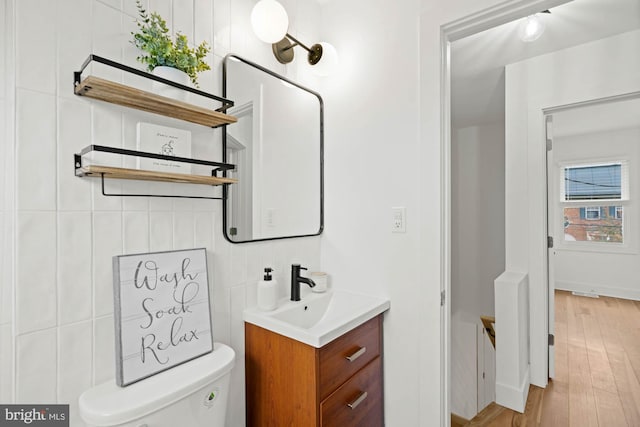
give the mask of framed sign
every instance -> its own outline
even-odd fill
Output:
[[[191,157],[191,132],[186,130],[179,129],[143,122],[137,123],[137,150],[172,157]],[[164,172],[179,173],[191,173],[191,166],[190,164],[167,160],[162,160],[142,157],[138,157],[138,168],[140,169]]]
[[[123,387],[212,351],[213,347],[207,271],[206,252],[204,248],[118,256],[113,257],[116,355],[116,384]]]

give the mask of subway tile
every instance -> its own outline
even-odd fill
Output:
[[[59,329],[57,383],[57,388],[58,402],[71,404],[71,406],[77,406],[76,402],[79,396],[92,385],[92,351],[93,321],[86,321],[84,322],[64,326]]]
[[[40,404],[56,402],[56,344],[57,340],[55,327],[48,329],[18,336],[16,343],[16,403]]]
[[[193,213],[189,212],[174,212],[173,233],[173,243],[174,249],[188,249],[194,247],[194,220]]]
[[[13,231],[13,222],[14,212],[5,212],[3,215],[3,223],[0,223],[0,232],[4,237],[0,251],[3,255],[0,259],[0,283],[2,283],[0,290],[2,293],[2,301],[0,301],[0,324],[4,324],[13,321],[13,302],[14,298],[13,275],[15,267],[13,244],[12,239],[9,238]]]
[[[124,13],[130,17],[135,18],[139,17],[138,16],[138,11],[137,9],[135,0],[124,0],[122,9]],[[148,0],[141,0],[141,5],[142,3],[143,8],[148,9],[149,4]]]
[[[92,218],[90,212],[59,212],[58,217],[58,255],[57,259],[58,267],[58,320],[61,325],[90,319],[92,311],[92,282],[91,278],[92,266],[92,259],[91,255],[92,247]]]
[[[171,31],[173,26],[172,17],[172,0],[149,0],[148,13],[155,12],[160,14],[167,23],[168,27]]]
[[[56,88],[56,72],[55,19],[51,19],[56,16],[56,3],[49,0],[22,0],[16,3],[16,83],[18,87],[25,88],[54,95]]]
[[[149,251],[149,216],[147,212],[123,212],[123,225],[124,253],[129,254],[144,253]]]
[[[230,286],[236,286],[245,283],[247,279],[246,245],[231,244],[230,253]]]
[[[95,0],[105,5],[115,9],[121,9],[122,5],[123,4],[121,4],[123,0]],[[127,1],[129,0],[124,0]]]
[[[248,45],[250,39],[250,43],[260,43],[265,46],[255,35],[250,27],[250,17],[252,6],[247,2],[230,1],[230,18],[231,24],[230,28],[229,49],[233,52],[238,54],[241,56],[250,57]]]
[[[56,112],[55,97],[41,93],[26,90],[18,89],[17,102],[17,192],[18,210],[54,210],[56,206]]]
[[[6,33],[2,36],[4,36],[3,41],[0,45],[0,81],[6,82],[5,70],[6,62],[6,48],[10,43],[6,38]],[[7,2],[0,2],[0,22],[6,23],[7,12]],[[5,98],[5,84],[0,85],[0,100]],[[8,31],[6,26],[5,28],[4,26],[3,31]],[[0,128],[0,129],[4,129],[4,127]]]
[[[56,326],[56,212],[23,212],[18,215],[17,241],[16,316],[16,327],[19,334]]]
[[[245,286],[237,286],[230,289],[230,310],[231,346],[234,350],[241,355],[244,355],[244,330],[243,311],[246,306],[246,290]]]
[[[212,213],[208,212],[194,212],[195,232],[195,239],[194,246],[207,248],[209,250],[213,250],[213,230],[214,218]]]
[[[13,344],[12,325],[7,323],[0,325],[0,365],[3,367],[0,371],[0,402],[13,402],[13,369],[8,368],[13,366]]]
[[[159,251],[167,251],[173,249],[173,214],[170,212],[149,212],[149,229],[150,251],[156,252]]]
[[[166,197],[149,197],[149,211],[162,211],[169,212],[173,210],[173,199]]]
[[[116,9],[98,1],[93,1],[92,23],[93,33],[93,53],[120,63],[122,59],[122,46],[128,36],[123,34],[122,27],[122,13]],[[122,71],[115,69],[116,68],[100,65],[93,65],[91,73],[99,77],[118,82],[122,82]]]
[[[57,66],[57,93],[59,97],[68,98],[74,98],[73,72],[80,70],[81,66],[92,51],[92,41],[91,14],[92,2],[84,0],[58,0],[52,3],[57,6],[56,23],[57,40],[56,44]],[[86,146],[88,141],[84,141]]]
[[[214,13],[214,6],[215,0],[210,1],[202,1],[194,3],[193,23],[194,31],[194,43],[200,44],[202,41],[206,41],[209,47],[213,49]]]
[[[122,111],[118,107],[114,106],[97,103],[92,103],[92,144],[114,147],[118,148],[122,147]],[[101,179],[92,179],[92,190],[93,209],[97,211],[110,210],[114,210],[118,211],[122,209],[122,197],[103,196],[102,192]],[[103,165],[118,167],[122,166],[122,155],[99,152],[92,152],[89,163]],[[105,192],[109,194],[117,193],[122,193],[122,184],[117,180],[111,180],[107,179],[105,182]]]
[[[174,36],[179,33],[186,35],[190,43],[195,46],[199,44],[201,41],[194,38],[194,8],[193,2],[181,2],[173,1],[173,10],[172,14],[173,20],[173,32]],[[204,4],[209,2],[199,2]]]
[[[80,210],[86,211],[91,209],[91,178],[76,178],[73,169],[73,155],[80,152],[83,148],[91,144],[91,109],[88,103],[77,100],[60,99],[58,113],[58,157],[57,178],[58,209],[63,211]]]
[[[107,316],[94,320],[94,350],[93,357],[94,379],[94,385],[98,385],[115,378],[115,350],[114,321],[113,316]]]
[[[113,313],[113,277],[112,260],[113,256],[119,255],[123,254],[122,221],[122,215],[118,212],[94,212],[93,217],[93,277],[94,289],[93,293],[94,299],[94,316],[100,316]]]
[[[211,295],[213,303],[212,308],[213,338],[215,342],[222,342],[230,345],[231,338],[230,309],[230,293],[228,289],[214,289]]]

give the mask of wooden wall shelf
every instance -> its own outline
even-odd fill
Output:
[[[211,199],[224,199],[224,197],[173,195],[147,194],[122,194],[106,193],[105,188],[105,179],[119,179],[149,181],[154,181],[215,186],[226,185],[236,183],[237,179],[217,176],[219,172],[230,170],[236,168],[233,164],[163,155],[120,148],[97,145],[89,145],[74,156],[74,165],[75,175],[79,177],[99,177],[102,182],[102,193],[106,196],[142,196]],[[211,175],[200,175],[127,168],[90,164],[84,164],[83,156],[92,152],[98,152],[137,157],[148,158],[205,166],[211,169]]]
[[[76,95],[84,96],[136,109],[182,120],[210,127],[216,127],[227,124],[234,123],[238,120],[234,117],[217,111],[204,108],[121,84],[93,76],[88,76],[74,87],[74,91]]]
[[[185,183],[209,185],[219,185],[236,183],[237,179],[211,176],[171,173],[134,169],[122,168],[94,165],[89,165],[77,169],[77,176],[100,177],[104,176],[106,178],[168,182],[179,183]]]
[[[78,71],[74,72],[74,94],[88,97],[119,105],[210,127],[216,127],[237,122],[236,118],[224,113],[235,104],[231,100],[165,79],[129,66],[95,55],[89,55]],[[234,169],[235,165],[198,159],[183,158],[105,146],[90,145],[74,156],[74,164],[75,176],[101,177],[103,196],[137,196],[222,199],[226,198],[226,191],[223,191],[223,197],[209,197],[178,195],[138,194],[109,194],[105,192],[105,178],[210,185],[215,186],[236,183],[236,179],[216,176],[220,171],[226,176],[226,171]],[[188,92],[222,104],[217,110],[209,109],[146,91],[91,75],[83,79],[82,74],[88,65],[93,61],[151,80]],[[211,176],[163,172],[96,165],[83,165],[83,156],[92,151],[157,159],[183,163],[203,165],[211,168]]]

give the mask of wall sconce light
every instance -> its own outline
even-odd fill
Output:
[[[538,39],[543,33],[545,29],[545,23],[540,19],[539,14],[535,14],[526,17],[519,25],[519,36],[522,41],[527,42],[532,42]],[[551,13],[548,9],[540,13]]]
[[[287,64],[294,60],[294,47],[299,46],[306,50],[308,63],[314,66],[313,71],[317,74],[323,76],[329,75],[338,62],[337,52],[333,46],[325,42],[315,43],[310,48],[289,34],[288,29],[289,22],[287,13],[283,6],[276,0],[260,0],[254,7],[251,14],[251,21],[254,32],[259,39],[267,43],[271,43],[273,54],[280,63]]]

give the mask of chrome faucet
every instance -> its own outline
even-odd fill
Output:
[[[301,267],[300,264],[292,264],[291,269],[291,301],[300,301],[300,283],[304,283],[313,288],[316,284],[311,279],[304,277],[300,276],[300,270],[307,270],[307,268]]]

